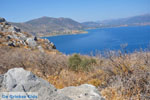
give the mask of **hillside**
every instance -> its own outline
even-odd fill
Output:
[[[90,28],[94,28],[107,27],[112,27],[127,26],[137,26],[150,25],[150,14],[145,14],[147,15],[133,16],[135,17],[124,18],[118,19],[108,20],[93,22],[87,22],[81,23],[84,25]]]
[[[18,27],[22,29],[23,31],[28,32],[36,36],[49,36],[53,35],[68,34],[72,34],[85,32],[83,31],[84,27],[83,25],[71,19],[67,18],[58,18],[46,17],[42,17],[40,18],[35,19],[22,23],[12,23],[13,25]]]

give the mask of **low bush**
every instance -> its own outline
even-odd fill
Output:
[[[76,71],[79,70],[80,62],[81,64],[81,59],[79,55],[77,54],[72,55],[74,56],[69,57],[69,62],[68,60],[69,68]]]
[[[71,56],[70,55],[68,62],[69,68],[75,71],[82,71],[80,70],[85,71],[89,71],[92,67],[93,64],[96,64],[96,60],[92,58],[87,57],[79,55],[80,54],[75,54]]]

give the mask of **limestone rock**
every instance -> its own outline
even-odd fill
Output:
[[[26,42],[27,42],[30,47],[35,47],[37,44],[35,40],[33,39],[35,38],[27,38]]]
[[[67,96],[74,100],[105,100],[100,94],[98,90],[97,90],[95,86],[87,84],[83,84],[83,85],[75,87],[73,86],[64,88],[59,90],[58,93],[63,94],[66,96]]]
[[[84,84],[80,86],[74,87],[73,86],[64,88],[64,89],[57,90],[54,86],[50,84],[46,81],[36,76],[32,73],[29,71],[27,71],[22,68],[15,68],[8,70],[8,72],[6,74],[2,75],[0,75],[0,93],[5,92],[20,92],[25,94],[26,96],[28,92],[37,92],[38,94],[38,100],[105,100],[100,94],[96,87],[88,84]]]
[[[6,74],[5,73],[3,77],[1,74],[0,79],[0,92],[6,92],[4,91],[11,92],[22,92],[26,94],[28,93],[26,92],[37,92],[38,94],[38,100],[73,100],[68,97],[63,95],[64,94],[58,94],[57,90],[54,86],[50,84],[46,81],[36,76],[32,73],[28,71],[26,71],[22,68],[13,68],[15,69],[10,69]]]

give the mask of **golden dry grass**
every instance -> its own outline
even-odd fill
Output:
[[[137,52],[130,54],[124,54],[119,51],[117,52],[109,52],[104,57],[100,55],[95,56],[95,57],[88,56],[84,56],[78,55],[82,59],[95,59],[96,63],[90,65],[90,70],[72,70],[70,67],[69,62],[69,58],[73,56],[73,55],[68,56],[61,54],[54,54],[50,52],[46,52],[44,53],[40,52],[37,50],[32,50],[21,48],[12,48],[4,46],[0,46],[0,73],[5,73],[8,69],[16,67],[22,67],[26,69],[31,71],[37,75],[47,80],[52,84],[53,84],[58,88],[63,88],[69,86],[75,86],[86,83],[94,85],[98,88],[102,95],[105,96],[106,100],[149,100],[150,98],[150,53],[149,51],[145,51]],[[84,67],[89,66],[85,64]]]

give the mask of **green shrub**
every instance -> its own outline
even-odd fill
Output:
[[[82,70],[89,71],[91,69],[92,65],[92,64],[96,64],[96,60],[92,58],[83,58],[80,64],[80,66]]]
[[[96,64],[96,60],[92,58],[88,57],[90,58],[86,57],[82,57],[78,54],[75,54],[69,57],[69,59],[68,64],[69,62],[69,68],[75,71],[83,70],[84,71],[88,71],[91,67],[92,64]]]
[[[69,58],[69,63],[68,61],[69,65],[69,69],[70,68],[73,70],[77,71],[79,68],[78,68],[81,62],[81,59],[79,55],[77,54],[75,54]]]
[[[92,58],[90,59],[92,64],[96,64],[96,60]]]

